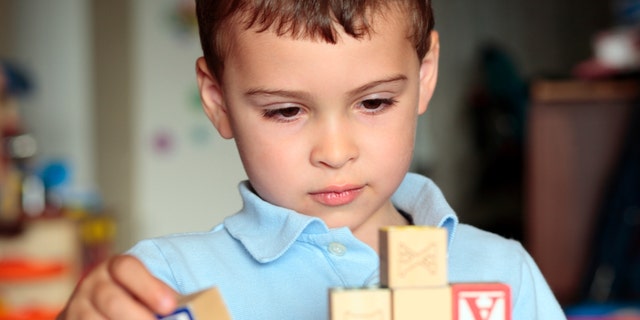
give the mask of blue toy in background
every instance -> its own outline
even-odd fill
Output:
[[[31,91],[33,86],[32,82],[29,79],[26,72],[17,66],[7,61],[0,61],[0,70],[5,80],[5,85],[4,90],[6,95],[13,96],[21,96]]]
[[[614,2],[614,13],[615,19],[617,24],[621,26],[637,26],[640,22],[640,0],[618,0]]]

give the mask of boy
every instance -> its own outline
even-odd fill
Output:
[[[176,307],[175,293],[185,294],[215,285],[220,290],[234,319],[327,319],[327,288],[375,285],[378,281],[377,233],[381,226],[414,224],[441,226],[449,231],[449,282],[500,281],[512,286],[514,319],[563,319],[562,312],[534,262],[519,244],[459,223],[436,186],[426,178],[407,173],[411,161],[417,117],[425,112],[436,85],[439,43],[429,4],[423,0],[263,1],[226,1],[198,0],[197,11],[204,56],[196,61],[197,76],[204,110],[222,137],[235,140],[249,180],[239,185],[244,207],[209,232],[176,235],[143,241],[124,256],[116,257],[97,268],[79,285],[60,319],[154,319],[153,314],[166,314]]]

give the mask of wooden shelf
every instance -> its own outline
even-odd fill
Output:
[[[639,97],[638,82],[632,81],[539,81],[532,86],[532,99],[528,121],[528,139],[526,149],[526,194],[525,241],[530,251],[560,302],[564,304],[573,303],[580,294],[582,278],[590,256],[594,226],[603,198],[606,185],[618,158],[634,102]]]

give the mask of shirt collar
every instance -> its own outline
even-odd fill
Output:
[[[224,224],[231,236],[240,241],[257,262],[265,263],[275,260],[285,253],[302,233],[326,233],[331,231],[321,219],[301,214],[291,210],[273,205],[261,199],[252,189],[247,180],[239,184],[239,189],[243,202],[242,210],[224,220]],[[458,223],[458,219],[454,212],[447,203],[438,187],[428,178],[416,174],[408,173],[391,200],[397,208],[411,215],[416,225],[428,225],[447,228],[450,245]]]
[[[264,263],[272,261],[280,257],[303,232],[312,233],[321,233],[328,232],[328,227],[321,219],[301,214],[289,209],[276,206],[261,199],[253,190],[247,180],[239,184],[239,189],[243,202],[243,209],[234,215],[225,218],[224,224],[231,236],[240,241],[251,255],[259,262]]]
[[[412,173],[408,173],[401,184],[392,197],[392,203],[399,209],[411,215],[415,225],[423,225],[441,227],[447,229],[448,233],[448,240],[449,248],[453,238],[459,221],[457,216],[446,200],[443,194],[433,181],[423,176]]]

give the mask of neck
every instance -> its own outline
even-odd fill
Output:
[[[401,226],[410,224],[396,208],[390,205],[390,210],[385,210],[385,213],[377,219],[370,219],[374,221],[369,221],[360,226],[356,229],[352,230],[354,236],[369,246],[377,252],[379,252],[378,238],[379,234],[379,229],[386,226]]]

